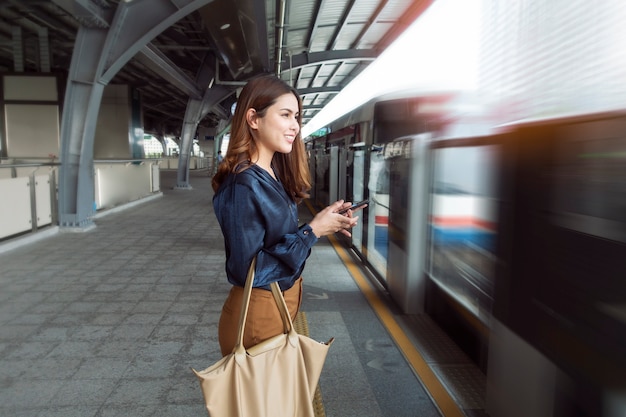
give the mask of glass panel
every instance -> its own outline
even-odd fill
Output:
[[[390,162],[384,160],[382,149],[371,152],[370,169],[370,175],[368,187],[370,197],[369,210],[368,237],[368,244],[367,259],[374,268],[382,277],[386,277],[388,246],[388,226],[389,204],[389,170],[387,164]]]
[[[497,205],[495,179],[497,178],[495,166],[498,148],[494,146],[470,147],[438,149],[434,151],[434,166],[429,227],[430,244],[429,259],[430,276],[435,282],[480,319],[486,321],[490,314],[493,300],[493,287],[496,257],[494,253],[495,249]]]
[[[315,194],[316,203],[322,207],[329,205],[329,160],[330,158],[323,148],[319,148],[315,150],[316,158],[315,185],[316,189]]]
[[[365,185],[364,181],[365,163],[365,150],[357,150],[352,152],[352,164],[348,167],[351,168],[352,175],[349,179],[349,186],[352,185],[352,195],[354,201],[360,201],[364,199]],[[360,218],[360,220],[356,227],[353,228],[352,233],[352,240],[353,244],[358,251],[363,252],[362,240],[363,236],[363,228],[365,219],[364,210],[369,210],[366,208],[357,213]]]

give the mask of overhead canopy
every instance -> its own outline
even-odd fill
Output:
[[[189,97],[200,97],[203,89],[195,83],[198,70],[209,54],[216,63],[213,86],[225,86],[233,90],[201,122],[202,126],[213,127],[230,114],[230,109],[236,98],[235,90],[250,78],[265,73],[278,74],[297,89],[304,98],[304,123],[309,120],[389,46],[434,0],[206,0],[206,4],[157,34],[153,34],[138,23],[137,36],[152,36],[151,41],[114,74],[109,82],[130,84],[142,93],[144,127],[147,132],[156,130],[175,135],[179,135]],[[69,70],[75,40],[79,25],[97,28],[109,28],[114,17],[122,5],[127,8],[134,3],[150,1],[155,10],[182,6],[184,2],[173,0],[4,0],[0,12],[0,72],[37,72],[66,74]]]

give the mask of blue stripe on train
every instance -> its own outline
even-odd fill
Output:
[[[434,243],[444,245],[449,245],[465,243],[469,242],[491,252],[495,251],[495,233],[485,229],[473,227],[461,227],[457,228],[449,227],[432,226]]]

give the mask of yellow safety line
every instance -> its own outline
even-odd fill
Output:
[[[348,253],[339,243],[335,237],[331,235],[327,237],[350,272],[353,278],[377,315],[394,340],[397,345],[419,377],[444,417],[466,417],[461,410],[408,337],[380,297]]]

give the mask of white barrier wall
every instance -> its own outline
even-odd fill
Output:
[[[32,229],[31,218],[31,209],[30,194],[29,177],[24,177],[20,178],[0,179],[0,195],[3,196],[0,206],[0,238],[28,231]]]
[[[150,165],[152,170],[151,183],[151,188],[152,192],[156,192],[160,191],[160,160],[159,162],[153,163]]]
[[[213,158],[204,157],[200,157],[192,156],[189,161],[189,170],[204,169],[211,169],[214,164]],[[178,157],[169,157],[161,160],[160,165],[161,169],[178,169],[179,161]]]
[[[50,181],[52,175],[34,175],[0,179],[0,194],[3,198],[0,203],[0,239],[16,234],[30,231],[37,227],[48,225],[52,223],[52,201]]]
[[[153,164],[141,162],[140,164],[127,163],[125,164],[116,163],[118,164],[95,163],[95,190],[96,206],[97,210],[115,207],[121,204],[137,200],[153,193],[153,177],[156,173],[158,178],[158,171],[153,170]]]
[[[36,226],[39,227],[49,225],[52,223],[52,207],[53,201],[56,206],[56,195],[52,196],[51,193],[52,192],[50,184],[50,175],[38,175],[34,177],[35,181],[35,206]]]

